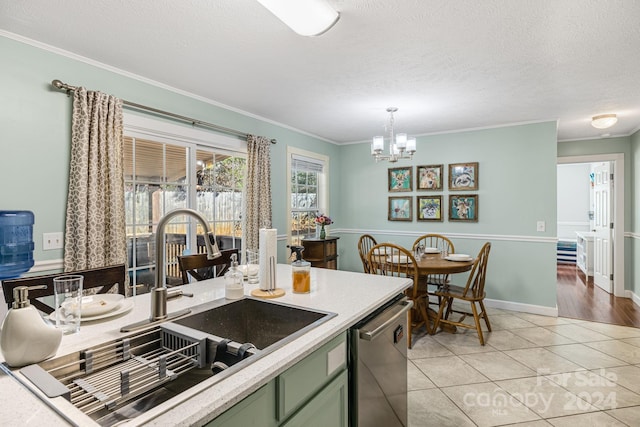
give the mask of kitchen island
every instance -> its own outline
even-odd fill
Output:
[[[186,426],[206,424],[336,337],[411,285],[410,280],[357,273],[313,268],[311,294],[293,294],[291,287],[291,269],[289,265],[277,265],[277,286],[287,293],[274,301],[335,313],[337,315],[276,350],[257,359],[239,371],[218,381],[215,376],[198,384],[177,396],[151,409],[124,425],[181,425]],[[79,425],[86,425],[89,419],[63,398],[55,398],[55,408],[64,415],[58,415],[43,402],[26,392],[24,387],[8,375],[0,375],[0,388],[5,399],[0,411],[0,422],[5,425],[15,422],[21,425],[65,424],[64,418]],[[149,295],[145,294],[133,298],[135,305],[132,311],[118,318],[82,325],[80,333],[64,337],[56,357],[128,335],[120,332],[120,328],[149,317]],[[169,301],[167,311],[171,312],[224,298],[224,283],[222,279],[214,279],[188,285],[184,287],[194,294],[193,298],[185,297]],[[16,419],[15,407],[21,407],[25,413],[38,414],[37,417]],[[253,288],[245,285],[245,292],[248,296]]]

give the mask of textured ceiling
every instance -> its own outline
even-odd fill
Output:
[[[397,106],[396,130],[415,135],[557,119],[559,140],[599,137],[603,132],[626,136],[640,126],[640,0],[401,0],[327,0],[342,14],[338,23],[322,37],[299,37],[254,0],[91,0],[5,0],[0,3],[0,30],[35,40],[338,143],[362,141],[382,132],[388,106]],[[620,122],[604,132],[590,127],[590,116],[617,112]]]

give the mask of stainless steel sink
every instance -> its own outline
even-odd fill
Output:
[[[291,340],[332,317],[332,313],[310,310],[295,306],[251,298],[244,298],[212,308],[205,306],[194,308],[195,313],[183,318],[173,321],[173,323],[192,328],[202,332],[227,338],[240,343],[251,343],[259,349],[266,349],[276,343],[282,345],[284,340]]]
[[[131,335],[21,369],[16,377],[22,381],[31,381],[51,399],[50,403],[55,407],[55,399],[67,399],[80,411],[101,425],[112,426],[124,420],[131,419],[206,380],[215,382],[236,372],[261,357],[275,350],[335,316],[334,313],[312,310],[287,304],[251,298],[244,298],[236,301],[220,300],[194,307],[191,315]]]

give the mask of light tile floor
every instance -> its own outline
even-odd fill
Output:
[[[459,328],[456,334],[441,332],[433,336],[426,335],[422,329],[414,334],[413,348],[408,351],[408,387],[409,427],[434,426],[490,426],[515,425],[523,427],[554,426],[640,426],[640,329],[564,318],[549,317],[489,308],[488,312],[493,331],[485,333],[486,345],[481,347],[475,331]]]

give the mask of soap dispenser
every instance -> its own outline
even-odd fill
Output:
[[[310,293],[310,271],[311,263],[302,259],[302,253],[304,250],[304,246],[290,245],[291,252],[291,256],[295,255],[295,259],[292,263],[292,287],[294,293]]]
[[[12,307],[8,312],[2,325],[2,330],[0,334],[0,348],[7,364],[12,367],[18,367],[40,362],[52,356],[56,353],[62,339],[62,331],[51,325],[46,324],[39,313],[30,303],[28,296],[29,290],[46,289],[46,284],[37,286],[19,286],[13,289],[14,301]]]
[[[238,267],[237,254],[233,253],[235,254],[231,254],[231,265],[228,271],[224,274],[225,286],[225,298],[230,299],[239,299],[244,296],[243,275]]]

